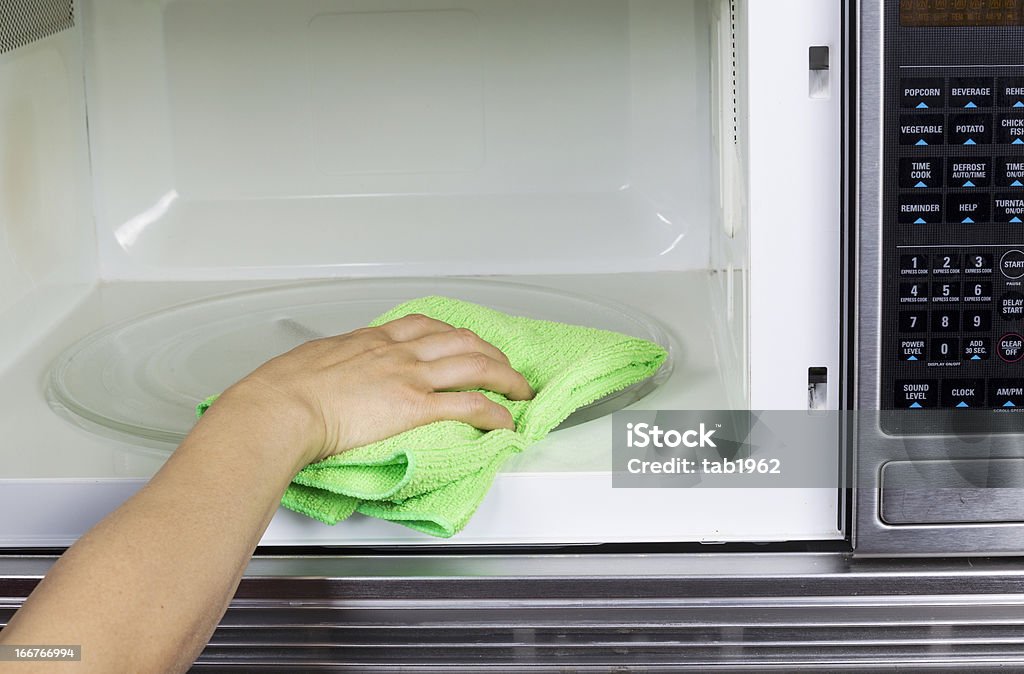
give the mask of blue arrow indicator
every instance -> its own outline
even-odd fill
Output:
[[[1012,401],[1008,401],[1002,406],[1008,408],[1016,407],[1016,406]]]
[[[926,222],[923,218],[917,218],[919,219],[915,220],[914,224],[927,224],[927,220]]]
[[[924,139],[920,139],[916,144],[918,146],[927,146],[928,144]]]
[[[1024,145],[1024,140],[1023,140],[1019,138],[1012,143],[1014,145]]]
[[[1019,101],[1015,103],[1013,107],[1016,108],[1024,108],[1024,101]]]
[[[955,407],[960,408],[969,408],[970,406],[965,402],[961,402]]]
[[[928,109],[929,107],[925,102],[921,102],[915,107],[918,109]]]
[[[977,144],[973,139],[969,139],[963,143],[965,144],[963,145],[968,145],[970,146],[977,145]]]
[[[974,355],[971,359],[973,361],[980,361],[981,359],[982,358],[978,355]]]
[[[977,105],[972,101],[973,102],[969,102],[963,107],[971,109],[977,108]]]
[[[1020,217],[1014,217],[1008,222],[1013,223],[1022,223],[1022,221]]]
[[[971,217],[967,217],[961,222],[964,224],[975,224],[975,222]]]
[[[919,403],[915,402],[910,407],[910,409],[922,409],[922,407]]]
[[[911,356],[906,360],[911,361],[918,361],[918,358],[915,356]]]
[[[1024,183],[1021,183],[1020,179],[1011,184],[1011,187],[1024,187]]]
[[[926,188],[929,186],[922,181],[918,182],[915,186],[915,188]]]
[[[972,188],[977,186],[971,181],[969,180],[962,186],[966,188]]]

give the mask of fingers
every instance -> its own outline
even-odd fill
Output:
[[[500,350],[484,340],[468,329],[460,328],[428,335],[420,338],[409,344],[419,361],[431,361],[458,355],[474,353],[481,353],[500,363],[509,364],[509,360]]]
[[[428,396],[430,421],[453,420],[463,422],[485,431],[501,429],[516,430],[510,411],[489,399],[479,392],[447,392],[445,393],[433,393]]]
[[[435,334],[451,332],[455,330],[450,324],[419,314],[411,314],[402,318],[391,321],[380,326],[376,330],[380,331],[396,342],[406,342]]]
[[[523,376],[505,363],[497,361],[481,353],[470,353],[419,363],[419,367],[425,374],[431,388],[436,391],[464,391],[476,389],[483,389],[500,393],[512,400],[532,400],[533,392]]]

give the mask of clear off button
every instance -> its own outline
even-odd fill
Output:
[[[1024,251],[1016,250],[1011,250],[1004,255],[1000,262],[1000,269],[1005,277],[1011,279],[1019,279],[1024,277]]]

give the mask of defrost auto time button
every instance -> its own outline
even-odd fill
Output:
[[[1017,250],[1011,250],[1003,255],[1000,262],[1000,269],[1004,276],[1012,280],[1015,280],[1024,277],[1024,252]]]
[[[949,169],[949,183],[952,187],[975,188],[989,187],[991,183],[992,161],[987,158],[956,158],[950,160]]]

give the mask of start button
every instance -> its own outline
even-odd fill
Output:
[[[1012,250],[1004,254],[1000,262],[1000,269],[1005,277],[1011,279],[1019,279],[1024,277],[1024,251],[1016,250]]]

